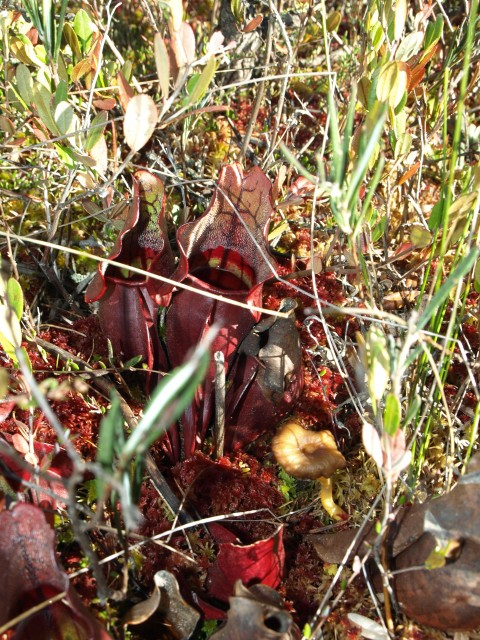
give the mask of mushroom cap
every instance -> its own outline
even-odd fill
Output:
[[[301,479],[317,479],[321,477],[330,477],[336,470],[346,466],[346,460],[338,449],[333,434],[327,430],[316,432],[305,429],[299,424],[295,422],[287,422],[280,427],[272,442],[272,448],[277,461],[289,475]]]

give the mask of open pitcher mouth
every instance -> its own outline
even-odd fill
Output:
[[[205,283],[217,289],[221,289],[227,291],[249,291],[255,284],[255,271],[247,261],[236,251],[222,247],[215,248],[202,252],[190,258],[190,274]]]

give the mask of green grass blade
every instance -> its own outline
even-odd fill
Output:
[[[136,456],[141,455],[177,420],[193,399],[198,386],[204,378],[210,363],[210,354],[208,348],[210,338],[199,345],[188,361],[163,378],[158,386],[146,408],[142,419],[128,439],[123,448],[121,455],[120,467],[125,469],[130,460]]]
[[[427,305],[421,316],[419,317],[417,325],[419,329],[423,329],[427,325],[434,313],[436,313],[448,296],[452,290],[462,278],[466,276],[474,267],[480,252],[479,248],[476,247],[458,263],[456,268],[446,279],[442,284],[436,293]]]

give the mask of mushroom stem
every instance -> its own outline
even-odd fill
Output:
[[[332,491],[332,479],[322,476],[317,479],[319,480],[321,486],[320,493],[321,504],[331,518],[336,521],[344,520],[348,518],[348,514],[334,502]]]

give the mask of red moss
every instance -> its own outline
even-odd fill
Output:
[[[249,124],[251,118],[253,107],[253,101],[244,97],[233,100],[232,109],[234,113],[234,122],[240,134],[244,134]],[[267,118],[267,114],[264,108],[260,108],[256,118],[257,130],[261,130]]]
[[[313,547],[310,543],[297,536],[289,536],[286,542],[287,560],[288,571],[285,580],[285,597],[294,603],[296,620],[302,627],[315,612],[317,605],[315,601],[322,583],[323,565]]]
[[[284,500],[278,488],[274,467],[266,468],[255,458],[244,453],[231,458],[225,457],[216,462],[198,452],[191,458],[176,465],[173,469],[173,474],[187,495],[188,502],[193,505],[198,513],[204,517],[258,509],[268,509],[275,512]],[[255,522],[255,516],[248,516],[253,521],[229,523],[228,527],[241,537],[242,542],[249,543],[271,535],[271,524],[262,522],[260,518],[269,517],[264,511]]]
[[[69,430],[77,450],[88,460],[96,456],[96,444],[100,420],[102,416],[100,407],[107,406],[108,402],[100,396],[90,404],[82,394],[70,390],[63,401],[51,401],[50,405],[64,428]],[[40,338],[83,359],[88,359],[92,356],[93,344],[105,349],[105,340],[100,331],[97,319],[80,319],[74,326],[74,333],[67,326],[64,331],[60,328],[51,328],[38,334]],[[62,371],[66,365],[49,352],[41,352],[35,346],[25,342],[23,345],[27,351],[37,382],[40,382],[54,375],[59,384],[71,380],[71,373]],[[36,409],[33,415],[33,425],[36,441],[55,445],[57,441],[56,433],[40,410]],[[1,424],[1,432],[7,436],[18,433],[17,420],[28,425],[32,417],[29,411],[16,408],[10,417]],[[12,369],[11,374],[12,382],[10,386],[12,390],[19,374]]]

